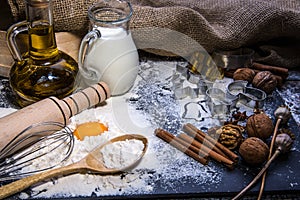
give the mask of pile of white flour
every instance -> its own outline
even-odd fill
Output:
[[[144,147],[144,143],[140,140],[135,139],[131,139],[129,140],[121,141],[110,143],[102,148],[101,147],[100,153],[102,154],[103,160],[102,162],[106,168],[113,169],[122,169],[130,166],[136,162],[138,161],[138,160],[141,156],[143,152]]]

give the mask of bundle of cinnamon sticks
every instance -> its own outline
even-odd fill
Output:
[[[196,160],[204,165],[207,165],[210,158],[224,165],[230,169],[233,169],[238,161],[238,156],[233,152],[213,138],[203,132],[191,124],[189,123],[183,126],[183,132],[176,136],[162,129],[155,129],[155,135],[162,139],[179,150]]]

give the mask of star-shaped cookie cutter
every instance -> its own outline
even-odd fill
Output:
[[[174,92],[176,100],[177,99],[183,99],[189,96],[192,100],[200,96],[198,95],[203,95],[207,94],[205,93],[210,83],[205,80],[204,79],[201,74],[196,74],[190,71],[188,68],[178,64],[176,67],[176,71],[174,73],[170,78],[170,80],[172,84],[172,88]],[[185,81],[194,85],[195,86],[184,86]]]

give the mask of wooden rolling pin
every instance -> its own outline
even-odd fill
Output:
[[[26,128],[33,124],[45,122],[58,122],[67,125],[69,121],[69,118],[86,109],[106,100],[106,99],[110,97],[110,91],[106,83],[102,82],[99,83],[91,86],[85,89],[65,98],[60,100],[55,97],[50,97],[23,108],[0,119],[0,151],[15,137],[22,131]]]

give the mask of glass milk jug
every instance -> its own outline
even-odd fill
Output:
[[[83,87],[102,81],[108,84],[112,95],[121,95],[127,92],[133,85],[138,72],[139,59],[137,50],[129,30],[129,21],[132,15],[132,8],[129,2],[118,0],[104,0],[106,1],[101,1],[91,6],[88,11],[88,16],[90,20],[90,32],[86,34],[81,43],[79,51],[78,61]]]
[[[10,84],[17,97],[17,101],[20,106],[25,106],[50,96],[55,96],[59,98],[62,98],[72,93],[75,89],[76,76],[79,70],[77,62],[71,57],[65,53],[58,50],[56,43],[54,29],[52,11],[52,4],[51,0],[26,0],[26,12],[27,20],[13,25],[8,29],[7,36],[7,40],[8,46],[15,60],[9,74]],[[28,51],[22,54],[17,44],[16,36],[20,33],[27,31],[28,38]]]

